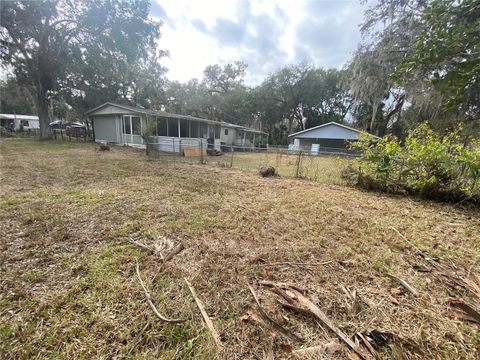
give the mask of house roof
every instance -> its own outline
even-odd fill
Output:
[[[233,128],[238,128],[243,131],[268,135],[267,133],[257,130],[234,124],[227,123],[222,121],[222,122],[185,115],[176,114],[158,110],[151,110],[139,107],[134,107],[127,105],[123,105],[110,102],[107,102],[86,112],[87,115],[91,114],[97,111],[106,106],[112,106],[124,109],[130,112],[148,115],[153,116],[157,116],[187,120],[195,120],[201,122]]]
[[[310,132],[314,130],[333,125],[336,126],[355,132],[359,134],[368,134],[374,137],[377,137],[364,131],[356,129],[352,127],[342,124],[335,122],[329,122],[327,123],[310,128],[301,131],[288,135],[288,137],[295,137],[302,134]]]
[[[32,115],[27,115],[9,114],[0,114],[0,118],[5,119],[15,120],[13,119],[22,120],[34,120],[38,121],[39,120],[38,116]]]

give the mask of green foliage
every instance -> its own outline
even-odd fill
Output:
[[[442,94],[444,98],[443,104],[447,109],[461,107],[467,116],[475,114],[480,115],[480,59],[478,55],[480,50],[480,7],[477,0],[432,0],[423,12],[421,18],[423,30],[415,39],[415,47],[413,52],[404,58],[395,73],[395,78],[401,82],[413,74],[432,83],[436,90]]]
[[[468,146],[460,143],[460,128],[441,136],[424,123],[409,132],[403,144],[394,136],[390,135],[380,138],[365,136],[351,146],[363,152],[350,173],[350,179],[360,186],[390,192],[404,192],[421,195],[426,197],[452,201],[467,200],[474,202],[480,202],[480,189],[477,182],[480,177],[480,139],[473,139]]]

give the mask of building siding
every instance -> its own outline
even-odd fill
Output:
[[[221,142],[227,145],[233,145],[236,135],[236,129],[227,127],[222,127],[221,130],[221,137],[220,135]],[[225,135],[225,130],[227,129],[228,131],[228,135]]]
[[[358,132],[333,124],[331,124],[326,126],[309,131],[293,136],[294,138],[307,139],[339,139],[358,140]]]
[[[112,143],[118,143],[120,139],[119,138],[117,132],[117,115],[106,115],[100,116],[96,115],[93,119],[94,124],[95,138],[96,141],[104,141]]]

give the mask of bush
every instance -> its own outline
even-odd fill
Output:
[[[480,175],[480,139],[473,139],[468,146],[461,144],[459,133],[461,128],[442,136],[435,132],[426,124],[422,124],[415,129],[411,130],[402,144],[395,136],[389,135],[379,139],[371,136],[364,136],[357,142],[353,143],[351,147],[362,151],[362,156],[343,172],[345,178],[358,186],[372,190],[379,190],[388,192],[417,194],[425,197],[449,201],[469,201],[480,204],[480,189],[478,183]]]

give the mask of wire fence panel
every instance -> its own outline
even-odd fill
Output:
[[[159,138],[154,138],[149,141],[148,140],[146,152],[149,160],[168,162],[204,163],[207,153],[207,147],[202,139],[187,139],[169,138],[165,139]]]
[[[148,159],[174,163],[177,162],[198,163],[227,168],[235,168],[257,173],[260,168],[267,166],[274,167],[278,175],[284,177],[303,178],[326,183],[339,184],[345,183],[341,176],[341,170],[352,158],[339,151],[322,151],[313,155],[311,151],[295,150],[280,147],[270,148],[234,146],[221,145],[221,152],[203,139],[183,139],[173,138],[167,139],[155,138],[155,142],[149,142],[147,146]]]

